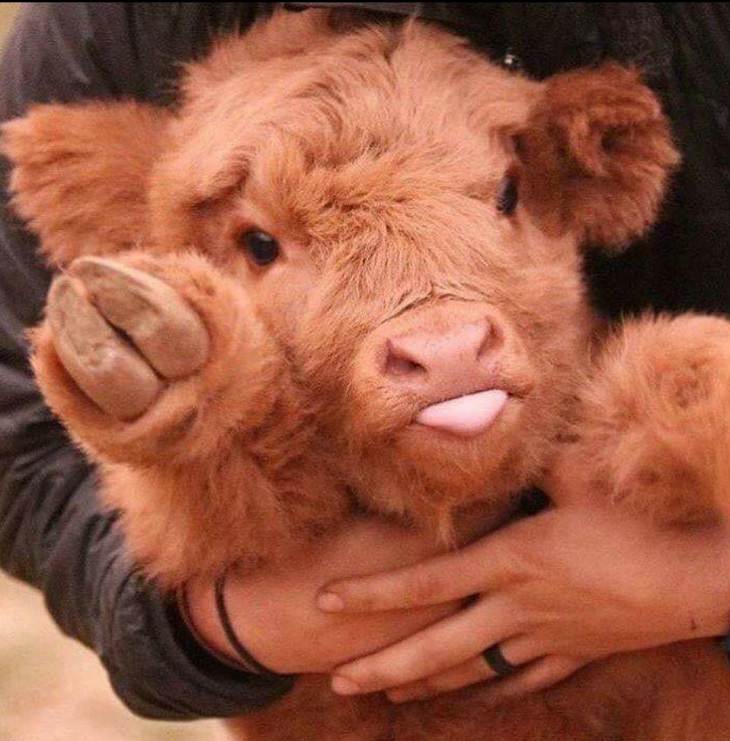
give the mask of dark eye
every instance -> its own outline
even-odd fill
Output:
[[[513,214],[518,204],[519,198],[517,183],[516,179],[512,176],[507,175],[503,178],[498,189],[496,207],[499,212],[507,216],[509,216]]]
[[[262,266],[272,263],[279,255],[280,248],[277,240],[267,233],[256,230],[252,230],[243,233],[240,238],[240,243],[246,250],[255,263]]]

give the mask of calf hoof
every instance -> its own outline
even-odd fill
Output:
[[[196,372],[208,359],[210,340],[201,318],[172,287],[142,271],[108,259],[85,257],[73,262],[66,273],[54,281],[49,295],[47,313],[54,347],[64,367],[82,391],[103,411],[119,420],[130,420],[140,416],[152,406],[167,381],[183,378]]]

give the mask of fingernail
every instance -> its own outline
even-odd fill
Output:
[[[353,681],[347,678],[339,676],[334,676],[331,683],[331,688],[336,694],[345,695],[351,695],[360,693],[361,691],[360,687]]]
[[[340,596],[330,592],[324,592],[317,597],[317,606],[322,610],[328,612],[336,612],[344,610],[344,602]]]

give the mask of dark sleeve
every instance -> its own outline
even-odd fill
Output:
[[[222,665],[199,648],[180,621],[174,608],[137,572],[127,556],[114,513],[105,510],[96,498],[96,475],[43,404],[28,366],[24,330],[39,320],[51,276],[36,256],[36,243],[9,214],[5,187],[0,202],[0,565],[11,574],[42,589],[51,615],[65,633],[83,642],[99,655],[120,698],[137,714],[162,719],[235,716],[272,700],[289,689],[290,679],[242,673]],[[35,101],[66,101],[89,97],[130,96],[160,102],[169,96],[176,63],[197,53],[218,21],[206,14],[207,4],[28,3],[10,37],[0,69],[0,120],[16,117]],[[254,4],[239,4],[239,22],[244,23]],[[7,182],[7,162],[0,163],[3,184]]]

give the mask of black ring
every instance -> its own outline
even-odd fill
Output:
[[[494,644],[482,652],[482,656],[489,667],[497,676],[504,677],[512,674],[519,668],[507,660],[503,654],[499,644]]]

